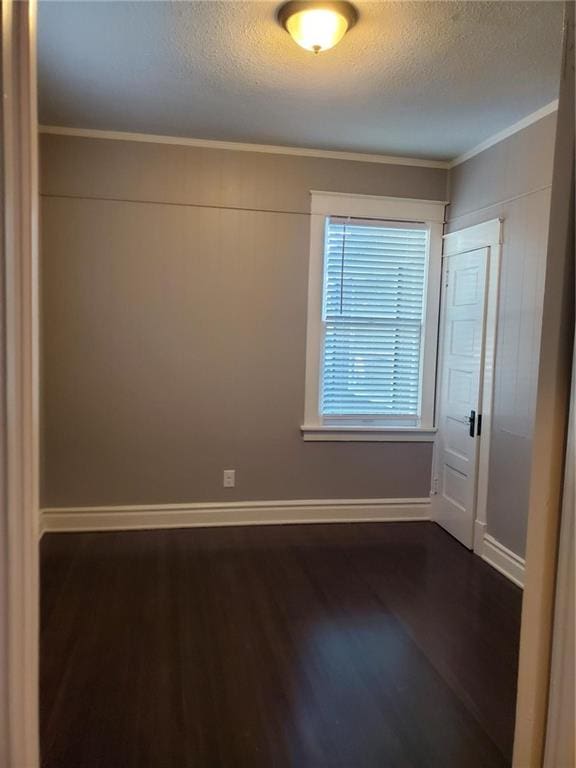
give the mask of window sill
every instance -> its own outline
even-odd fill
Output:
[[[332,441],[355,442],[434,442],[436,432],[436,428],[404,427],[360,426],[318,426],[302,425],[301,430],[304,441],[310,441],[327,442]]]

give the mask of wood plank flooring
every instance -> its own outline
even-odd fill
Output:
[[[42,538],[41,722],[42,768],[500,768],[511,763],[521,591],[431,523],[378,524],[282,526],[91,534],[50,534]]]

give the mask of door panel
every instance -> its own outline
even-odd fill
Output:
[[[435,467],[435,493],[432,499],[432,517],[467,547],[472,548],[475,512],[477,473],[480,437],[477,433],[475,420],[471,437],[470,415],[473,411],[478,416],[482,399],[482,377],[486,306],[486,295],[489,249],[485,249],[444,257],[443,306],[440,338],[438,424]]]

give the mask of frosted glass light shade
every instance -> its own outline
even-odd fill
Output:
[[[280,8],[278,16],[280,22],[298,45],[307,50],[317,53],[327,50],[333,47],[340,41],[351,26],[356,22],[357,13],[354,7],[348,2],[319,3],[309,2],[289,2]]]

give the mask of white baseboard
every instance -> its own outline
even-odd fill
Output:
[[[313,523],[426,521],[430,519],[430,498],[417,498],[410,499],[293,500],[283,501],[228,502],[158,505],[61,508],[46,508],[41,511],[41,532],[70,532],[162,529],[213,526]]]
[[[483,552],[484,546],[484,540],[486,532],[487,523],[477,519],[474,523],[474,529],[473,548],[474,552],[481,556]]]
[[[480,553],[480,557],[518,586],[524,588],[525,560],[511,551],[490,535],[485,532]]]

